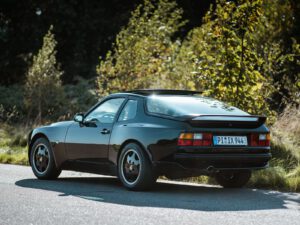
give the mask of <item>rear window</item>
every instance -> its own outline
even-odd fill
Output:
[[[148,112],[157,114],[161,114],[175,117],[179,116],[192,115],[248,115],[248,113],[242,111],[236,108],[214,99],[200,96],[162,96],[155,95],[147,97],[146,105]]]

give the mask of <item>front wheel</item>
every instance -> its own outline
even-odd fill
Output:
[[[153,170],[152,165],[145,152],[140,146],[134,143],[130,143],[123,148],[118,161],[118,174],[119,178],[125,187],[130,190],[143,190],[151,188],[156,181],[156,177]]]
[[[60,175],[61,171],[60,169],[56,168],[55,162],[54,161],[54,157],[51,146],[49,142],[46,138],[38,138],[34,143],[32,146],[30,154],[30,164],[32,168],[33,172],[38,179],[55,179]]]
[[[246,170],[248,171],[226,172],[221,172],[215,175],[215,178],[218,183],[225,188],[240,188],[246,185],[246,184],[249,180],[251,177],[251,171],[250,171]]]

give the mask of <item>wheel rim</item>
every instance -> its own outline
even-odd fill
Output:
[[[123,156],[121,163],[121,172],[122,176],[126,183],[130,184],[131,185],[137,182],[138,179],[140,175],[141,169],[141,162],[140,157],[136,150],[132,149],[129,149]]]
[[[48,147],[44,144],[39,144],[35,147],[34,151],[33,156],[32,162],[33,160],[33,165],[37,173],[42,174],[44,174],[47,170],[49,166],[49,162],[50,156]]]

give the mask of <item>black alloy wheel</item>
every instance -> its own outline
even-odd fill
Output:
[[[38,138],[34,143],[31,148],[30,153],[30,164],[34,173],[37,178],[42,179],[54,179],[56,178],[60,175],[61,171],[60,169],[56,168],[55,161],[54,163],[54,158],[51,146],[47,139],[43,138]]]
[[[118,172],[119,178],[125,187],[131,190],[143,190],[151,188],[156,181],[156,177],[153,170],[152,165],[146,153],[140,146],[135,143],[130,143],[123,148],[118,161]]]

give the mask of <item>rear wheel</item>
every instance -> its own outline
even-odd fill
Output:
[[[34,143],[31,149],[30,158],[30,162],[33,172],[37,178],[42,179],[53,179],[57,178],[60,174],[61,170],[57,168],[54,161],[54,157],[51,146],[47,139],[45,138],[38,138]]]
[[[231,172],[227,171],[225,172],[221,172],[215,175],[215,178],[218,183],[225,188],[240,188],[246,185],[246,184],[249,180],[251,177],[251,171],[243,171]]]
[[[134,143],[130,143],[123,148],[118,161],[118,172],[119,178],[125,187],[130,190],[143,190],[151,188],[156,181],[156,177],[153,170],[152,165],[146,154],[139,145]]]

